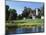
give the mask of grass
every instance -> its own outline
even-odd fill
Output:
[[[43,19],[36,19],[34,20],[30,19],[27,19],[23,20],[18,20],[14,21],[16,20],[12,21],[10,22],[12,23],[6,23],[6,26],[12,26],[23,27],[30,27],[35,26],[39,26],[43,25],[44,21]]]

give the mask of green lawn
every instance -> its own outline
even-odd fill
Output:
[[[39,26],[43,25],[44,21],[43,19],[34,19],[36,20],[30,19],[26,19],[24,20],[18,20],[14,21],[16,20],[12,21],[10,21],[12,22],[5,25],[10,26],[15,26],[15,25],[19,27],[30,27],[35,26]]]

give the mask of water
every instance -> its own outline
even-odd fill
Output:
[[[15,32],[11,31],[13,32],[7,32],[7,34],[18,34],[29,33],[35,33],[40,32],[44,32],[44,28],[42,27],[34,27],[30,28],[15,28],[17,29],[13,31]]]

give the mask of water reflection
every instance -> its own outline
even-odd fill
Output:
[[[13,31],[9,32],[7,32],[7,35],[10,34],[18,34],[29,33],[35,33],[40,32],[44,32],[44,28],[40,27],[33,27],[31,28],[16,28],[16,31],[15,29],[13,33]]]

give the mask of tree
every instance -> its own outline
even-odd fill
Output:
[[[23,18],[21,14],[19,14],[18,18],[21,19]]]
[[[9,17],[10,20],[16,20],[17,14],[15,9],[9,9],[10,14]]]
[[[6,13],[6,20],[8,20],[10,12],[8,11],[9,7],[7,4],[5,7],[6,11],[5,15]]]
[[[36,17],[41,18],[41,11],[39,7],[38,10],[38,16]]]
[[[41,15],[44,16],[44,3],[43,6],[41,8]]]
[[[24,12],[23,10],[22,16],[28,18],[30,12],[32,12],[32,9],[30,8],[24,7]]]

